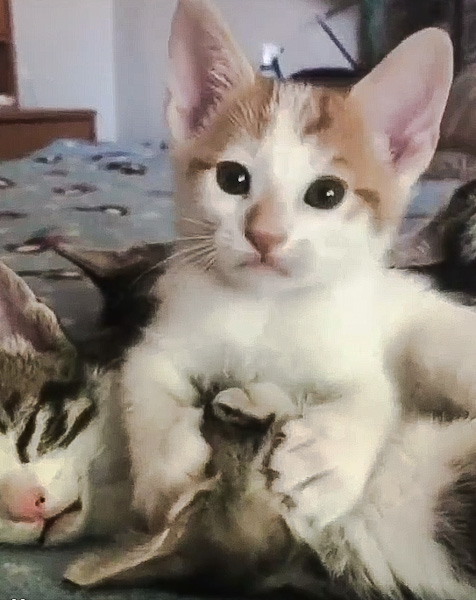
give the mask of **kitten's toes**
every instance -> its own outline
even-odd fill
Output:
[[[223,421],[241,423],[243,419],[243,416],[250,416],[258,418],[253,412],[253,406],[249,397],[245,392],[245,391],[239,388],[229,388],[219,393],[213,401],[212,408],[216,417]]]
[[[288,422],[282,429],[282,437],[270,458],[271,488],[281,499],[282,513],[292,530],[300,537],[310,542],[319,530],[349,510],[355,502],[361,488],[361,484],[365,479],[361,473],[358,449],[352,443],[348,445],[333,434],[331,426],[322,428],[309,426],[304,419],[296,419]]]
[[[276,419],[282,419],[295,415],[297,411],[296,405],[291,396],[285,392],[278,386],[272,383],[266,382],[260,382],[248,385],[246,389],[251,402],[256,410],[260,410],[263,414],[274,415]]]

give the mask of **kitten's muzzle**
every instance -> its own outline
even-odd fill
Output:
[[[43,528],[40,537],[38,541],[40,545],[44,544],[47,537],[51,530],[63,517],[76,513],[80,513],[82,510],[82,503],[79,498],[55,515],[45,519]]]

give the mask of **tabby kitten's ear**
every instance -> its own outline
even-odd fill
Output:
[[[154,291],[157,280],[164,272],[167,261],[173,251],[173,243],[155,243],[138,245],[120,250],[107,250],[90,248],[60,241],[51,247],[56,253],[79,267],[95,286],[102,296],[102,305],[101,317],[94,334],[80,341],[76,340],[76,348],[82,357],[88,361],[101,365],[107,365],[123,357],[125,353],[137,340],[143,328],[147,326],[157,310],[158,300]]]
[[[132,246],[121,250],[106,250],[86,247],[64,242],[59,242],[52,247],[55,252],[81,269],[100,291],[105,299],[112,298],[116,299],[119,293],[132,293],[132,289],[139,279],[151,273],[155,281],[158,275],[162,274],[165,262],[173,252],[173,243],[152,243]]]
[[[247,59],[241,52],[232,37],[231,33],[214,6],[207,0],[178,0],[177,7],[173,18],[169,43],[170,70],[168,96],[166,109],[167,119],[172,136],[176,142],[183,142],[199,132],[212,112],[225,98],[230,91],[245,85],[251,85],[254,81],[254,71]]]
[[[0,348],[13,352],[20,352],[27,348],[39,353],[50,352],[55,352],[64,347],[66,339],[64,334],[53,311],[38,299],[25,281],[0,261]]]
[[[439,137],[440,124],[446,104],[453,76],[453,48],[448,34],[438,28],[428,28],[411,35],[394,50],[368,75],[353,88],[351,94],[360,105],[365,118],[373,130],[378,144],[379,152],[387,153],[389,159],[405,186],[411,186],[428,166],[436,148]]]

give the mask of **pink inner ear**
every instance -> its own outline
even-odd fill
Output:
[[[57,345],[58,341],[56,334],[57,322],[53,313],[44,305],[36,299],[32,291],[24,281],[0,261],[0,347],[9,337],[16,336],[31,344],[39,352],[47,352]]]
[[[366,120],[377,136],[385,140],[391,159],[399,173],[405,176],[407,183],[414,181],[428,165],[436,148],[440,124],[451,84],[453,63],[451,43],[447,34],[437,29],[430,28],[419,32],[409,37],[392,52],[367,76],[355,86],[351,94],[358,101]]]
[[[167,111],[172,134],[176,139],[193,134],[203,125],[205,119],[226,94],[235,87],[246,82],[252,83],[254,76],[253,70],[246,59],[236,47],[228,29],[214,9],[207,2],[179,0],[178,6],[172,24],[171,36],[169,42],[170,74],[171,78],[169,104]]]
[[[439,130],[438,110],[434,106],[434,99],[429,88],[423,85],[420,91],[421,95],[410,99],[406,103],[403,97],[401,110],[393,108],[394,112],[389,117],[385,130],[390,143],[390,150],[393,162],[397,167],[405,165],[409,160],[413,160],[420,151],[425,151],[425,146],[429,147],[436,143]]]
[[[43,334],[43,330],[39,318],[32,315],[29,320],[24,313],[26,307],[24,302],[19,301],[14,295],[10,295],[1,289],[0,294],[0,345],[5,340],[13,336],[17,336],[30,343],[39,352],[47,351],[51,345]]]

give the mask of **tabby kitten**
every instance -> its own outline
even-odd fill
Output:
[[[113,373],[100,373],[83,363],[61,329],[53,312],[36,298],[24,281],[0,262],[0,543],[27,544],[52,544],[69,541],[87,533],[103,535],[112,533],[124,523],[128,507],[127,454],[117,410],[111,402],[115,385]]]
[[[178,497],[204,479],[211,448],[200,433],[202,410],[195,380],[206,382],[227,374],[244,387],[254,382],[271,382],[291,397],[302,412],[283,427],[284,440],[270,456],[274,494],[288,499],[278,509],[294,537],[315,550],[334,575],[357,568],[354,545],[360,540],[353,516],[401,418],[401,411],[437,410],[445,398],[460,410],[475,414],[476,314],[433,292],[425,282],[384,268],[385,255],[407,203],[410,188],[432,159],[452,78],[453,52],[447,33],[430,28],[408,38],[349,92],[333,91],[295,83],[266,80],[255,74],[213,7],[206,0],[179,0],[170,38],[171,74],[167,113],[174,144],[176,182],[177,224],[183,246],[158,285],[160,309],[138,344],[129,353],[123,370],[124,402],[134,481],[134,507],[144,515],[152,532],[164,527],[167,513]],[[379,544],[371,536],[359,551],[365,566],[359,578],[391,593],[401,584],[436,598],[467,597],[471,575],[458,576],[444,551],[433,551],[435,540],[423,525],[424,568],[415,569],[415,561],[408,561],[408,545],[395,544],[384,551],[386,569],[378,559]],[[399,539],[413,539],[414,524],[408,522]],[[424,511],[423,523],[430,527],[430,516]]]

